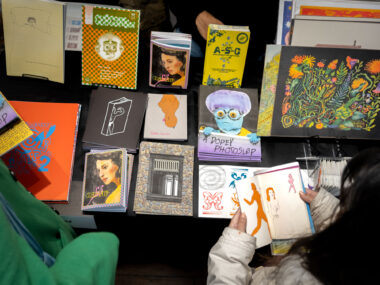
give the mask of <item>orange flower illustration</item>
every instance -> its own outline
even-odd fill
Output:
[[[336,59],[332,61],[328,64],[328,68],[334,70],[336,69],[338,61],[337,59]]]
[[[349,69],[353,69],[351,68],[354,67],[355,64],[359,61],[358,59],[354,59],[349,56],[347,56],[346,61],[347,66]]]
[[[289,71],[289,76],[293,78],[294,79],[302,77],[304,74],[303,72],[299,70],[299,68],[297,64],[294,64],[290,66]]]
[[[326,65],[322,62],[318,62],[317,65],[319,68],[322,68]]]
[[[367,63],[365,67],[365,70],[372,74],[375,74],[380,73],[380,60],[378,59],[374,60],[373,60]]]
[[[368,85],[368,82],[362,78],[358,78],[353,81],[351,85],[352,89],[356,89],[360,87],[361,86],[362,86],[360,90],[361,93]]]
[[[295,55],[297,56],[293,56],[295,57],[291,60],[293,63],[300,64],[302,63],[305,57],[306,56],[301,56]]]

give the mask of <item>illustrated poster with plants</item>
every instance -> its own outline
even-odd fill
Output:
[[[380,139],[378,114],[380,110],[380,51],[372,50],[311,47],[294,47],[290,46],[282,48],[276,93],[271,132],[271,136],[322,137],[376,139]]]

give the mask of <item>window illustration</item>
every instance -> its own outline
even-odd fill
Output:
[[[181,202],[182,192],[182,187],[181,189],[182,182],[183,156],[167,155],[151,154],[150,158],[149,175],[150,175],[149,179],[147,197],[148,200],[164,201],[173,202]]]

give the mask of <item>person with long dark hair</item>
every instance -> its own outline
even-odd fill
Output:
[[[379,248],[376,243],[376,227],[379,217],[378,204],[380,200],[380,149],[367,149],[354,156],[348,163],[342,174],[341,195],[337,198],[322,188],[317,191],[307,189],[306,193],[300,194],[302,200],[310,204],[313,220],[318,233],[299,239],[292,247],[288,253],[280,259],[272,259],[271,266],[265,266],[255,269],[249,267],[256,248],[256,239],[245,232],[247,220],[245,214],[238,211],[233,218],[221,237],[209,252],[208,275],[207,284],[372,284],[378,280],[378,263],[374,262],[379,254]]]

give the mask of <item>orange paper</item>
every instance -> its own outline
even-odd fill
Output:
[[[58,103],[9,101],[12,105],[33,131],[33,135],[10,152],[3,156],[3,159],[10,169],[15,173],[16,177],[37,199],[52,202],[64,202],[68,200],[77,131],[77,124],[79,117],[80,105],[75,103]]]

